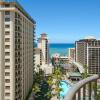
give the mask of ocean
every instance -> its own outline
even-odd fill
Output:
[[[68,48],[74,48],[75,46],[73,42],[73,44],[71,43],[50,43],[49,46],[49,51],[50,49],[49,53],[50,51],[50,56],[51,56],[56,53],[58,53],[62,56],[64,56],[68,55]]]

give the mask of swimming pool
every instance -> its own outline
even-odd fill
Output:
[[[59,93],[60,99],[60,100],[64,100],[63,99],[71,87],[71,86],[67,81],[63,80],[62,80],[60,85],[60,89],[61,88],[64,90]]]

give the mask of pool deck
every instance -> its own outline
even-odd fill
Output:
[[[64,80],[68,82],[71,86],[74,85],[67,77],[68,76],[64,75]]]

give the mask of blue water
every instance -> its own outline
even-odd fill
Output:
[[[61,88],[64,90],[60,92],[60,100],[64,100],[63,99],[71,87],[70,84],[69,84],[68,84],[65,80],[61,81],[60,89]]]
[[[69,55],[68,54],[68,48],[73,48],[74,46],[74,44],[70,43],[53,43],[49,44],[50,51],[50,55],[52,55],[56,53],[58,53],[62,55],[63,56]]]

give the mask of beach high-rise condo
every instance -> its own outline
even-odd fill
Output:
[[[89,37],[88,37],[84,39],[77,41],[76,42],[76,58],[75,56],[76,62],[78,62],[84,66],[87,66],[87,69],[88,73],[93,74],[100,74],[100,40],[95,39],[95,38],[91,36]]]
[[[25,100],[29,92],[32,87],[33,79],[33,44],[34,36],[35,22],[21,6],[16,0],[0,0],[0,100]]]
[[[68,57],[72,59],[73,60],[75,60],[75,48],[69,48],[68,51]]]
[[[37,43],[37,47],[35,49],[35,57],[34,55],[35,61],[35,70],[38,71],[38,67],[39,65],[41,69],[44,70],[45,75],[48,75],[52,73],[53,66],[52,65],[51,63],[50,65],[49,51],[49,45],[47,35],[48,34],[42,33],[40,37],[38,39]]]
[[[44,33],[42,33],[40,38],[38,40],[38,48],[42,49],[41,50],[41,54],[42,52],[41,57],[42,55],[41,60],[41,65],[44,65],[49,64],[49,53],[48,40],[47,35]]]

